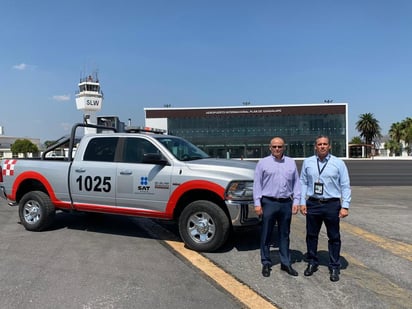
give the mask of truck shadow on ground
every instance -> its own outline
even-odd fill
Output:
[[[145,226],[151,222],[151,220],[146,218],[137,218],[125,216],[108,214],[94,213],[81,213],[83,212],[74,213],[58,212],[52,225],[48,230],[71,229],[99,233],[133,237],[138,237],[152,239],[157,239],[157,237],[148,232]]]
[[[176,223],[172,221],[159,220],[98,213],[85,213],[79,212],[73,213],[57,212],[53,225],[48,230],[70,229],[131,237],[137,237],[162,241],[182,241],[179,235],[178,227]],[[222,253],[229,252],[235,249],[238,251],[260,251],[260,225],[246,228],[236,229],[231,233],[227,242],[218,250],[214,253]],[[275,228],[272,235],[271,254],[271,258],[274,266],[280,264],[278,248],[278,241],[277,232]],[[291,248],[291,263],[307,263],[306,254],[299,250]],[[329,258],[328,251],[318,250],[319,266],[328,266]],[[341,269],[347,268],[348,264],[347,260],[341,256]],[[158,232],[159,225],[164,232]],[[157,230],[157,232],[152,231]]]

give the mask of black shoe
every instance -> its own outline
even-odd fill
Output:
[[[339,276],[340,272],[339,269],[332,269],[330,272],[330,279],[332,282],[336,282],[339,281]]]
[[[288,265],[281,264],[281,270],[286,271],[289,275],[294,276],[298,276],[298,272],[294,269],[293,269],[291,265],[287,266]]]
[[[318,266],[310,264],[309,263],[306,269],[305,268],[304,275],[306,276],[310,276],[315,272],[318,270]]]
[[[271,268],[269,264],[264,264],[262,268],[262,274],[264,277],[268,277],[270,276]]]

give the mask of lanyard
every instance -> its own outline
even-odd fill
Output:
[[[317,164],[319,175],[319,179],[322,172],[323,172],[328,162],[327,158],[326,161],[326,162],[323,166],[321,170],[319,164],[319,163],[319,157],[317,160]]]

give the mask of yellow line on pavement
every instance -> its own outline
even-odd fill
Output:
[[[171,241],[165,241],[165,243],[174,249],[178,253],[185,258],[192,264],[203,272],[248,308],[255,309],[263,309],[267,308],[276,309],[278,308],[272,304],[246,285],[240,282],[200,254],[194,251],[185,248],[183,242]]]
[[[360,228],[346,222],[341,222],[341,226],[344,230],[349,232],[366,240],[371,242],[384,249],[389,251],[393,254],[408,260],[412,262],[412,245],[404,243],[394,240],[382,237],[368,232]]]

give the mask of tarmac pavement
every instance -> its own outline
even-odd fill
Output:
[[[217,278],[215,273],[198,269],[196,261],[200,255],[185,256],[168,244],[174,241],[179,241],[174,224],[146,219],[101,215],[91,216],[80,214],[58,214],[56,223],[51,230],[38,233],[26,231],[18,222],[17,208],[9,208],[4,201],[0,203],[0,308],[194,308],[260,308],[252,302],[248,305],[237,299],[236,291],[227,291]],[[201,254],[235,280],[250,288],[256,295],[268,301],[268,308],[311,308],[315,309],[354,308],[412,308],[412,207],[410,200],[412,190],[411,186],[393,187],[354,187],[350,215],[341,222],[342,246],[342,266],[340,282],[333,282],[329,280],[326,230],[321,231],[319,244],[320,268],[312,277],[304,277],[306,247],[305,242],[305,218],[300,214],[293,216],[291,232],[291,248],[294,268],[299,272],[299,277],[293,277],[280,270],[276,240],[272,249],[273,266],[270,278],[264,278],[261,274],[259,246],[259,228],[236,232],[225,247],[218,252]]]
[[[272,259],[274,263],[270,278],[264,278],[261,274],[259,243],[259,229],[236,234],[230,245],[220,252],[204,254],[227,271],[252,288],[279,308],[337,309],[344,308],[412,308],[412,204],[410,200],[412,187],[353,187],[350,215],[341,221],[342,251],[342,267],[340,281],[332,283],[329,279],[326,230],[322,228],[319,243],[320,268],[312,277],[306,277],[302,274],[307,265],[304,260],[306,251],[305,238],[305,218],[300,214],[293,216],[291,231],[291,248],[294,268],[299,272],[299,277],[292,277],[280,270],[276,241],[272,250]]]
[[[241,308],[242,304],[222,290],[189,263],[176,257],[175,253],[166,248],[161,240],[154,238],[148,233],[153,225],[152,220],[104,215],[69,214],[59,213],[51,230],[40,232],[28,232],[19,223],[17,206],[12,208],[0,201],[0,309],[51,309],[62,308],[66,309],[173,308]]]

